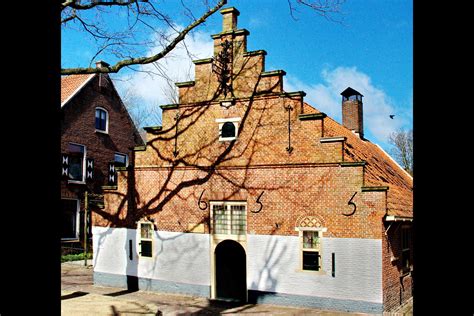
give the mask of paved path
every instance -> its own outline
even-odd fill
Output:
[[[61,268],[61,315],[65,316],[98,315],[110,315],[114,316],[123,315],[174,315],[178,316],[191,315],[238,315],[242,314],[263,315],[306,315],[345,316],[366,315],[370,314],[327,311],[314,309],[293,307],[277,306],[265,304],[249,304],[237,306],[213,301],[200,297],[159,293],[143,291],[130,292],[121,288],[105,287],[93,285],[92,266],[85,267],[83,263],[62,263]]]

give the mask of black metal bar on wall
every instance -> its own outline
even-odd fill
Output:
[[[332,277],[335,277],[335,253],[332,253]]]

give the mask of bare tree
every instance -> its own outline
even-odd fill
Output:
[[[182,1],[176,1],[174,12],[182,17],[186,17],[189,22],[185,27],[178,27],[176,21],[163,6],[162,2],[155,0],[64,0],[61,4],[61,25],[63,31],[72,31],[85,32],[95,41],[96,51],[88,66],[61,69],[61,75],[95,73],[116,73],[125,68],[135,69],[132,66],[154,63],[168,55],[189,33],[202,24],[212,15],[227,4],[227,0],[202,0],[201,4],[197,3],[187,4]],[[296,5],[307,7],[324,17],[332,21],[332,15],[340,13],[340,7],[344,0],[287,0],[292,17]],[[115,57],[114,64],[101,68],[97,68],[93,66],[95,60],[105,54]]]
[[[396,159],[407,172],[413,175],[413,129],[407,130],[401,129],[396,132],[392,133],[389,138],[389,143],[394,146],[392,152]]]

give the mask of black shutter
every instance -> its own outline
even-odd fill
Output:
[[[117,176],[115,168],[115,162],[109,162],[108,183],[110,185],[116,185],[117,181]]]
[[[65,154],[61,154],[62,167],[61,168],[61,177],[67,179],[69,176],[69,155]]]
[[[140,242],[141,250],[141,256],[146,257],[152,257],[152,241],[148,240],[143,240]]]
[[[90,158],[86,158],[86,181],[89,180],[93,180],[94,174],[94,159]]]

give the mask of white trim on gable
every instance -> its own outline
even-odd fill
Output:
[[[76,90],[65,100],[61,104],[61,108],[67,103],[83,88],[95,75],[96,74],[91,74]]]

